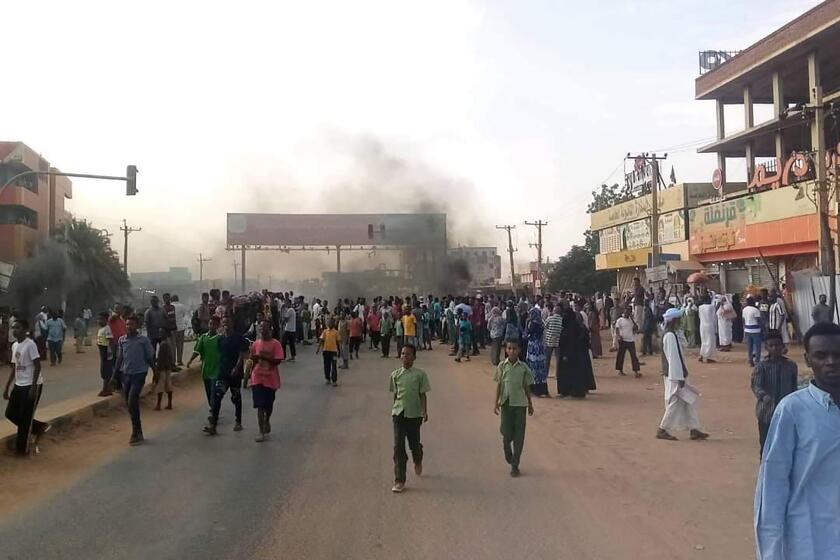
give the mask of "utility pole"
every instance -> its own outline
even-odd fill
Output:
[[[123,219],[123,226],[119,228],[124,234],[124,252],[123,259],[124,271],[127,276],[128,274],[127,264],[128,260],[128,237],[130,233],[142,231],[142,227],[138,228],[129,227],[126,219]]]
[[[644,153],[634,156],[628,153],[626,159],[642,159],[645,165],[651,165],[651,198],[652,198],[650,219],[651,245],[651,257],[650,267],[655,267],[659,265],[660,261],[659,230],[658,217],[659,219],[659,204],[658,200],[659,182],[659,166],[658,161],[667,159],[667,154],[661,155]]]
[[[239,264],[236,259],[236,258],[233,259],[234,279],[234,290],[235,288],[238,283],[238,268]]]
[[[542,271],[542,227],[548,225],[548,222],[544,222],[541,220],[534,222],[524,221],[525,225],[536,226],[538,233],[538,239],[537,244],[529,243],[529,246],[537,248],[537,276],[539,283],[539,294],[543,296],[544,290],[544,285]]]
[[[517,250],[513,248],[512,239],[512,231],[517,226],[513,225],[505,225],[501,226],[496,226],[496,229],[502,230],[503,229],[507,231],[508,241],[508,249],[510,262],[511,284],[512,291],[516,296],[516,281],[514,265],[514,259],[513,254]]]
[[[199,292],[203,291],[203,271],[204,263],[213,260],[210,258],[205,258],[200,252],[198,261],[200,266],[199,273],[200,271],[199,288]]]

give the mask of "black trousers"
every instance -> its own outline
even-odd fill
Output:
[[[362,339],[361,337],[350,337],[349,341],[350,345],[349,351],[351,356],[356,355],[358,358],[358,353],[361,345]]]
[[[380,340],[381,340],[380,333],[379,331],[370,331],[371,347],[372,348],[378,349],[379,348]]]
[[[760,457],[764,456],[763,455],[763,451],[770,425],[770,423],[765,423],[759,420],[758,423],[759,436],[760,450]]]
[[[387,334],[382,336],[381,340],[381,344],[382,356],[389,357],[390,351],[391,334]]]
[[[283,333],[283,337],[282,342],[284,351],[284,355],[288,360],[288,357],[295,358],[296,354],[296,333],[287,331]],[[291,354],[290,355],[287,349],[290,345]]]
[[[631,359],[632,368],[634,372],[640,372],[640,364],[636,353],[635,342],[626,342],[620,340],[616,360],[616,371],[623,371],[625,353],[629,352]]]
[[[642,354],[651,355],[653,354],[653,332],[644,332],[642,338],[642,348],[641,350]]]
[[[39,384],[35,390],[34,398],[30,398],[30,392],[31,386],[13,386],[5,413],[7,419],[17,426],[17,434],[15,443],[17,453],[25,454],[27,450],[31,424],[31,433],[35,435],[41,435],[48,424],[34,419],[34,414],[42,392],[43,386]]]
[[[337,352],[329,351],[322,351],[323,358],[324,376],[327,381],[337,382]]]
[[[227,391],[230,390],[231,396],[231,400],[235,408],[235,418],[237,424],[241,424],[242,416],[242,399],[241,395],[242,377],[238,376],[227,378],[219,378],[214,381],[211,408],[212,424],[216,426],[220,412],[221,404]]]
[[[413,463],[416,465],[422,464],[423,456],[423,447],[420,441],[420,430],[423,418],[406,418],[402,412],[400,415],[392,416],[394,436],[394,464],[395,482],[405,483],[406,479],[406,470],[408,458],[405,446],[406,440],[411,451]]]

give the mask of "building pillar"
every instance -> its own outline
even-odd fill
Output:
[[[717,140],[721,140],[725,138],[725,116],[724,111],[725,105],[721,99],[716,99],[716,130]],[[717,156],[717,165],[721,172],[722,178],[725,184],[726,178],[726,158],[724,153],[718,151]]]
[[[751,86],[744,86],[743,95],[744,103],[745,131],[749,130],[754,127],[754,113],[753,100]],[[746,145],[745,153],[747,176],[747,181],[749,182],[754,172],[755,164],[754,141],[749,141]]]
[[[772,85],[774,112],[774,117],[777,118],[786,110],[787,106],[785,101],[783,80],[780,73],[777,71],[772,74]],[[783,132],[778,130],[775,134],[775,147],[776,157],[781,161],[785,161],[785,149]]]
[[[831,274],[831,262],[835,248],[828,225],[829,199],[826,179],[824,113],[820,66],[816,51],[808,54],[809,104],[814,110],[814,117],[811,123],[811,149],[815,154],[815,174],[817,198],[817,211],[820,218],[819,239],[819,256],[821,272],[825,275]]]

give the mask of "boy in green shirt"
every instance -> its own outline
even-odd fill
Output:
[[[416,472],[419,477],[422,473],[423,447],[420,441],[421,424],[428,421],[427,404],[427,393],[431,390],[426,372],[413,367],[416,356],[416,348],[408,343],[401,348],[401,357],[403,366],[392,373],[390,379],[390,392],[394,394],[392,409],[392,417],[394,436],[394,449],[395,481],[392,491],[399,494],[404,490],[408,457],[405,448],[405,441],[407,438]]]
[[[530,387],[534,382],[533,374],[525,363],[519,361],[520,347],[517,342],[509,341],[506,346],[508,358],[498,365],[494,379],[497,383],[497,387],[494,412],[498,416],[501,412],[501,423],[500,430],[503,437],[503,446],[506,462],[511,465],[511,477],[518,477],[520,473],[519,468],[520,460],[524,444],[526,424],[526,414],[532,416],[534,411],[531,398]]]
[[[208,332],[200,336],[195,345],[193,353],[185,367],[189,368],[196,357],[200,357],[202,364],[201,368],[205,389],[207,399],[212,419],[212,398],[216,378],[217,380],[220,361],[220,355],[218,331],[220,322],[218,317],[214,315],[210,319]]]

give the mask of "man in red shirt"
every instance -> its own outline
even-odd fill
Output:
[[[369,349],[379,349],[380,333],[380,327],[381,317],[378,310],[372,309],[368,314],[368,328],[370,336],[370,342]]]
[[[362,339],[363,323],[356,312],[352,312],[352,318],[349,323],[348,327],[349,333],[350,351],[351,357],[354,353],[357,360],[359,357],[359,351]]]

